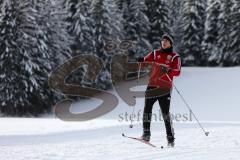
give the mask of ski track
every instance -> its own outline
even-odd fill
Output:
[[[164,132],[159,132],[155,131],[152,134],[152,138],[151,142],[159,148],[154,148],[137,141],[127,139],[121,136],[121,131],[129,131],[126,135],[134,136],[138,136],[142,127],[138,126],[133,130],[127,129],[127,126],[105,128],[87,131],[79,131],[60,133],[54,133],[47,135],[31,135],[25,136],[21,135],[17,136],[0,136],[0,146],[1,160],[9,159],[20,160],[24,160],[28,159],[35,160],[76,160],[74,159],[89,160],[108,159],[125,160],[134,159],[141,160],[153,160],[157,159],[166,160],[174,160],[178,159],[191,160],[198,160],[203,159],[212,160],[219,159],[224,160],[237,159],[240,155],[239,141],[240,133],[240,128],[238,125],[226,126],[226,125],[214,127],[206,125],[210,132],[209,137],[206,137],[197,127],[181,129],[181,125],[176,127],[176,148],[168,148],[160,149],[161,145],[166,146],[166,141]],[[156,130],[157,123],[152,128]]]

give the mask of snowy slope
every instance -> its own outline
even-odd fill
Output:
[[[119,104],[117,108],[110,113],[97,119],[85,122],[65,122],[58,119],[51,115],[43,118],[0,118],[0,160],[12,159],[15,160],[23,160],[27,159],[36,160],[69,160],[82,160],[115,159],[119,160],[128,159],[134,159],[147,160],[160,159],[173,160],[177,159],[192,160],[205,159],[210,160],[221,159],[219,160],[239,159],[240,153],[240,119],[238,115],[240,103],[238,91],[240,90],[240,86],[236,84],[240,81],[240,68],[184,68],[180,78],[175,79],[175,84],[187,100],[207,131],[211,131],[209,137],[206,137],[194,121],[182,122],[173,121],[176,134],[176,148],[170,149],[152,148],[139,142],[122,138],[121,133],[125,133],[131,136],[141,136],[141,121],[135,121],[132,130],[128,126],[130,121],[120,121],[119,115],[126,112],[131,113],[132,109],[128,106],[119,98]],[[157,146],[166,145],[165,130],[162,121],[155,121],[152,126],[152,138],[151,142]],[[177,93],[173,90],[171,109],[171,113],[189,113]],[[88,100],[72,105],[72,112],[79,112],[87,110],[101,102],[97,100]],[[144,98],[138,98],[135,111],[140,111],[143,106]],[[157,103],[155,103],[154,112],[158,113],[159,108]],[[142,90],[146,89],[143,85]]]

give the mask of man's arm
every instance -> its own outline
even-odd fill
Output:
[[[153,62],[154,60],[154,56],[153,52],[150,52],[149,54],[144,57],[144,62]]]
[[[171,70],[169,74],[171,74],[173,76],[179,76],[181,71],[181,61],[180,56],[176,55],[177,56],[173,57]]]
[[[145,57],[139,57],[137,60],[141,66],[141,68],[145,68],[148,64],[149,62],[153,62],[154,60],[154,56],[153,52],[148,53]]]
[[[151,53],[147,53],[149,54],[144,57],[140,57],[136,60],[140,63],[145,62],[153,62],[154,58],[153,52],[149,52]]]

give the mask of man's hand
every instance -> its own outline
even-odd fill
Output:
[[[172,69],[164,66],[161,66],[161,70],[163,74],[168,74],[171,70]]]
[[[138,57],[137,60],[137,62],[142,63],[140,62],[144,62],[144,57]]]

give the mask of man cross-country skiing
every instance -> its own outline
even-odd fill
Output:
[[[161,48],[149,53],[147,56],[138,58],[139,63],[145,62],[152,63],[151,75],[149,81],[145,94],[145,103],[143,117],[143,133],[141,138],[146,141],[150,141],[151,132],[150,129],[152,110],[154,103],[158,100],[161,110],[165,125],[167,137],[168,145],[169,146],[173,147],[175,138],[174,137],[174,131],[172,127],[172,124],[169,109],[170,109],[170,105],[172,86],[172,81],[174,76],[180,76],[181,62],[179,55],[173,51],[173,40],[171,36],[164,34],[161,40]],[[161,92],[161,89],[166,94],[160,94],[156,96],[147,96],[147,92],[154,89],[156,89]]]

